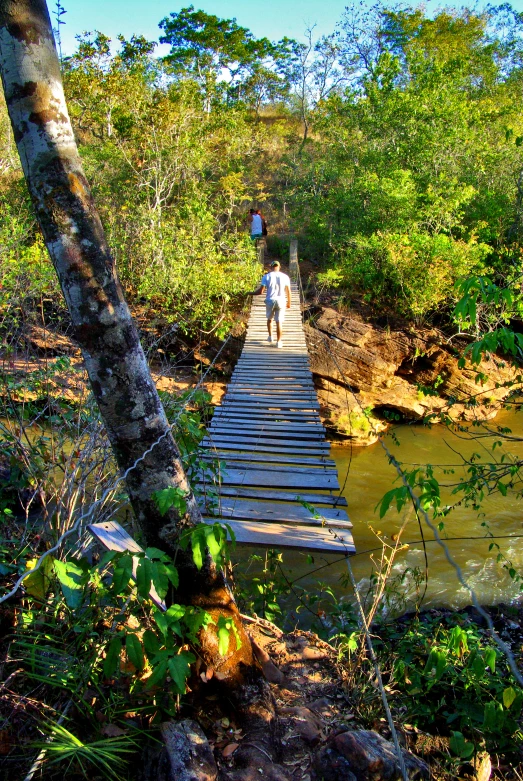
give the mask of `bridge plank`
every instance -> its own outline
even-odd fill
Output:
[[[247,461],[267,463],[271,460],[265,452],[260,454],[255,452],[243,453],[223,452],[218,450],[214,451],[210,450],[201,456],[205,460],[215,460],[213,459],[225,460],[229,463],[236,461]],[[296,455],[287,455],[283,456],[276,452],[274,455],[278,464],[287,464],[324,466],[335,467],[335,463],[332,459],[328,459],[320,456],[315,458]]]
[[[313,526],[322,525],[326,522],[331,526],[342,528],[353,528],[345,510],[339,509],[324,508],[316,510],[321,517],[315,518],[312,513],[302,505],[280,504],[273,502],[250,501],[238,499],[231,500],[222,498],[214,511],[210,514],[225,518],[264,521],[268,523],[280,522]]]
[[[257,438],[241,435],[232,436],[224,435],[217,437],[205,437],[202,441],[202,446],[220,447],[224,444],[249,444],[252,448]],[[280,438],[272,437],[268,437],[263,439],[262,445],[277,445],[276,450],[287,447],[285,437]],[[308,441],[293,440],[291,446],[295,448],[305,449],[309,447]],[[318,441],[313,444],[316,449],[326,450],[330,450],[330,444],[322,441]]]
[[[328,494],[300,492],[296,491],[292,492],[281,490],[273,490],[260,488],[227,486],[223,485],[220,488],[220,495],[230,497],[239,497],[266,500],[271,500],[281,502],[294,502],[305,501],[314,506],[319,505],[327,505],[345,507],[347,506],[347,500],[343,497],[338,495]]]
[[[355,548],[352,535],[348,530],[336,530],[336,537],[327,529],[319,527],[293,526],[289,524],[267,524],[259,522],[227,520],[235,535],[237,543],[282,549],[294,549],[310,551],[320,551],[324,553],[335,553],[339,555],[347,555],[355,552]],[[216,522],[216,518],[205,516],[204,521],[211,524]]]
[[[276,476],[273,472],[253,469],[229,468],[217,477],[217,483],[224,485],[235,485],[251,487],[272,488],[277,487],[295,489],[308,489],[315,488],[319,490],[324,490],[336,491],[340,489],[336,474],[326,474],[321,471],[313,475],[308,472],[288,471],[279,470]],[[205,482],[205,477],[201,472],[199,478],[201,482]],[[207,480],[207,485],[212,481]]]
[[[269,437],[280,438],[286,441],[291,440],[313,442],[325,442],[324,437],[321,432],[297,430],[291,427],[285,428],[275,428],[271,430],[269,427],[251,426],[248,428],[244,426],[241,430],[242,436],[249,436],[255,439],[263,439]],[[209,430],[209,436],[213,438],[230,435],[234,435],[234,429],[226,426],[214,425]]]
[[[317,447],[312,446],[305,449],[302,447],[286,447],[270,445],[268,446],[258,444],[253,448],[252,442],[246,443],[226,443],[222,441],[218,447],[211,441],[204,441],[202,444],[209,449],[209,453],[213,453],[218,449],[222,450],[243,451],[261,453],[266,453],[269,460],[272,456],[275,459],[282,455],[296,454],[299,455],[322,456],[328,454],[331,445],[327,443]]]

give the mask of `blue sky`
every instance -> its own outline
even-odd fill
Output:
[[[308,25],[316,24],[315,33],[320,35],[332,32],[336,23],[341,17],[344,8],[347,4],[346,0],[328,0],[324,3],[313,0],[265,0],[261,2],[241,3],[236,0],[192,0],[194,7],[223,18],[236,18],[239,24],[251,30],[256,37],[267,37],[272,40],[277,40],[285,36],[300,38]],[[61,26],[62,46],[64,54],[71,54],[75,47],[75,35],[86,30],[99,30],[113,38],[120,32],[127,38],[134,34],[142,34],[151,41],[157,39],[160,33],[158,23],[165,17],[191,4],[191,0],[179,4],[170,0],[60,0],[67,12],[62,18],[65,24]],[[47,0],[51,16],[55,8],[53,0]],[[56,21],[52,15],[53,27]]]
[[[301,39],[307,26],[316,24],[315,34],[320,35],[331,33],[342,15],[348,0],[260,0],[248,3],[235,0],[192,0],[194,7],[223,18],[236,18],[239,24],[251,30],[256,37],[267,37],[275,41],[285,36]],[[171,13],[191,4],[191,0],[178,4],[170,0],[60,0],[67,12],[62,18],[65,24],[61,26],[63,54],[71,54],[76,47],[75,35],[85,31],[99,30],[115,40],[118,33],[122,33],[127,39],[133,34],[141,34],[151,40],[157,40],[159,33],[158,22]],[[464,4],[459,2],[435,2],[428,0],[426,7],[430,10],[446,5],[455,7]],[[511,5],[519,11],[523,11],[523,0],[514,0]],[[47,0],[51,15],[56,8],[54,0]],[[480,2],[477,7],[483,7],[486,3]],[[493,0],[495,5],[502,0]],[[413,0],[412,5],[418,4]]]

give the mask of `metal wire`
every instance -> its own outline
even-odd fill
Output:
[[[408,776],[396,729],[388,701],[387,695],[384,687],[379,663],[376,655],[374,649],[366,618],[360,598],[350,561],[348,552],[345,558],[360,617],[360,624],[363,630],[368,650],[373,664],[382,701],[387,720],[389,726],[403,781],[408,781]],[[296,272],[300,294],[300,298],[303,304],[303,290],[301,282],[301,277],[299,273],[299,267],[296,263]],[[336,537],[336,532],[331,529],[325,518],[323,520],[330,532]]]
[[[467,589],[471,597],[472,603],[476,609],[485,620],[489,631],[492,638],[505,656],[512,672],[519,684],[523,687],[523,676],[519,670],[514,656],[508,645],[500,638],[495,629],[491,617],[480,605],[474,588],[467,581],[460,566],[453,558],[447,545],[440,535],[436,525],[432,523],[426,511],[422,507],[418,497],[408,482],[400,464],[389,450],[381,435],[370,422],[373,432],[407,490],[415,508],[421,515],[427,525],[433,533],[435,540],[443,549],[446,559],[455,571],[460,584]],[[364,413],[362,406],[352,388],[330,347],[330,340],[320,331],[319,333],[326,343],[329,354],[340,374],[345,385],[350,392],[360,410]]]
[[[32,568],[25,571],[18,579],[12,589],[0,598],[0,604],[13,597],[27,577],[39,570],[46,558],[59,550],[66,539],[81,528],[82,522],[92,517],[96,508],[104,503],[107,498],[115,489],[153,450],[163,439],[169,435],[197,390],[199,389],[232,336],[230,333],[206,371],[192,390],[182,407],[164,433],[129,467],[116,479],[114,483],[105,490],[101,497],[90,505],[87,511],[79,516],[71,528],[62,534],[55,545],[43,553]]]

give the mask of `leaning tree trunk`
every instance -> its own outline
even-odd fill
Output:
[[[7,106],[30,195],[71,315],[75,336],[81,348],[93,393],[97,402],[120,469],[124,472],[131,503],[148,545],[175,548],[180,520],[193,524],[201,520],[199,509],[185,475],[178,451],[149,370],[136,328],[131,317],[79,157],[65,101],[49,14],[44,0],[0,0],[0,68]],[[199,573],[189,558],[179,555],[176,563],[182,563],[181,596],[189,603],[201,605],[215,616],[220,613],[233,618],[242,639],[242,648],[226,659],[218,659],[216,634],[211,631],[202,639],[202,654],[213,667],[224,672],[228,680],[240,680],[240,664],[252,665],[251,646],[224,578],[209,562]],[[173,508],[165,518],[161,517],[153,499],[153,492],[169,487],[181,488],[187,495],[187,516],[181,520]]]

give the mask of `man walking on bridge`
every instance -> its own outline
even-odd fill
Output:
[[[274,319],[276,323],[277,341],[277,348],[283,348],[282,333],[282,327],[285,317],[285,308],[291,308],[291,296],[290,279],[287,274],[280,271],[280,263],[274,260],[270,265],[272,270],[265,274],[262,278],[260,285],[251,295],[260,295],[266,288],[266,299],[265,297],[268,334],[268,341],[272,343],[272,320]]]

